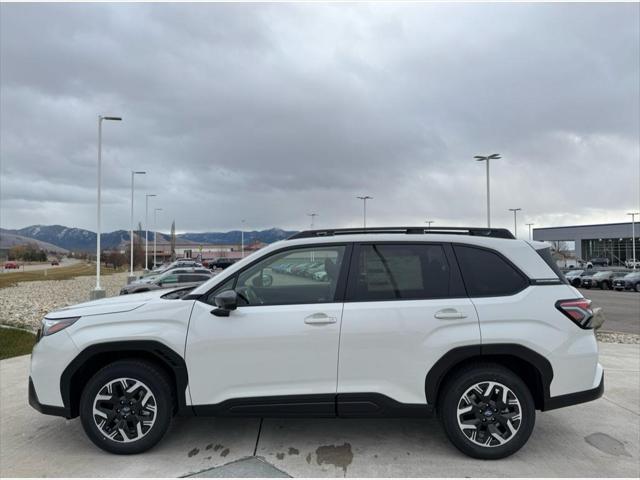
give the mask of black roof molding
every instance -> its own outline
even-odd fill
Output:
[[[350,228],[311,230],[302,231],[295,234],[287,239],[295,239],[321,237],[343,235],[366,234],[450,234],[512,239],[516,238],[508,229],[496,228],[468,227],[413,227],[406,226],[402,227],[380,227],[358,228]]]

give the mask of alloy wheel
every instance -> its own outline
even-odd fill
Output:
[[[117,378],[103,385],[95,396],[93,404],[93,419],[100,432],[106,437],[116,442],[127,443],[139,440],[149,433],[153,427],[157,414],[157,404],[156,399],[149,387],[139,380],[128,378]]]
[[[457,411],[458,426],[467,439],[479,446],[486,447],[495,447],[503,445],[514,438],[522,423],[522,409],[519,400],[512,390],[500,383],[492,381],[478,382],[466,390],[458,402]]]

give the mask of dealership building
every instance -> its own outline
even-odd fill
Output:
[[[609,259],[609,264],[613,265],[624,264],[625,261],[633,258],[632,235],[632,222],[616,223],[544,228],[533,228],[532,235],[534,240],[549,242],[556,246],[563,245],[562,250],[571,251],[575,258],[587,261],[597,257]],[[640,222],[636,222],[635,228],[636,240],[636,256],[640,258],[640,244],[637,237],[640,232]]]

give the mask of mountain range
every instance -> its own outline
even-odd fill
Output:
[[[90,252],[95,250],[97,234],[88,230],[57,225],[35,225],[19,229],[0,229],[0,243],[3,248],[9,248],[3,244],[13,245],[30,241],[44,242],[40,247],[46,249],[50,249],[47,244],[69,251],[85,251]],[[242,232],[238,230],[224,232],[185,233],[176,235],[177,243],[212,244],[237,244],[241,242]],[[297,232],[274,228],[260,231],[244,231],[244,238],[245,245],[254,241],[269,243],[287,238]],[[121,243],[130,241],[129,231],[122,230],[115,231],[101,234],[101,248],[106,249],[117,248]],[[158,242],[170,242],[169,235],[158,234]],[[149,240],[153,241],[153,232],[149,231]]]

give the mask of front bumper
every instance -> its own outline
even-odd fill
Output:
[[[598,386],[588,390],[552,397],[545,399],[543,411],[546,411],[596,400],[602,396],[604,392],[604,373],[603,371],[601,380]]]
[[[61,416],[67,418],[71,418],[70,411],[65,407],[61,407],[41,404],[39,400],[33,384],[31,377],[29,377],[28,396],[29,405],[41,413],[48,415]]]

